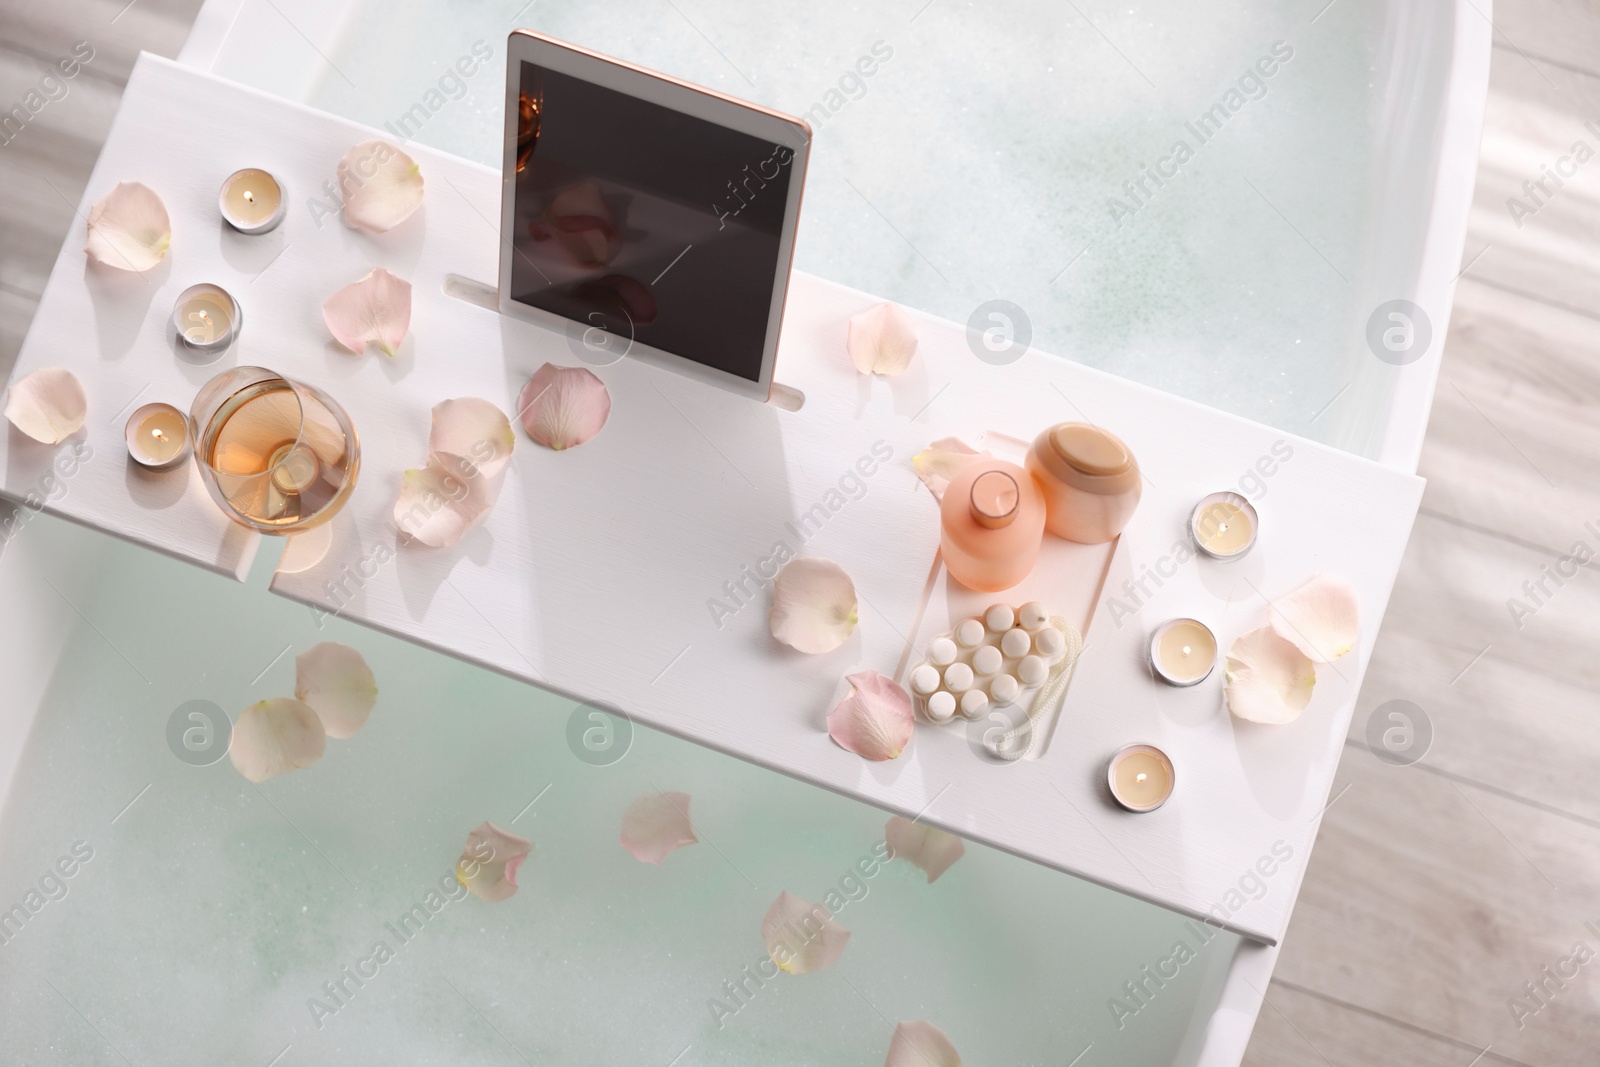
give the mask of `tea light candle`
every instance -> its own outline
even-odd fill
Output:
[[[1257,536],[1258,516],[1252,504],[1242,495],[1232,492],[1219,492],[1205,497],[1196,506],[1191,516],[1190,527],[1191,536],[1200,551],[1216,559],[1229,560],[1243,556],[1253,545]]]
[[[189,426],[186,417],[175,407],[162,403],[153,403],[142,406],[133,412],[125,425],[125,440],[131,458],[141,466],[151,470],[162,471],[171,469],[183,463],[190,456]]]
[[[1197,684],[1209,676],[1215,664],[1217,649],[1217,642],[1211,630],[1195,619],[1182,618],[1169,621],[1157,628],[1150,643],[1150,662],[1155,673],[1163,681],[1171,685],[1183,687]]]
[[[242,312],[230,294],[219,286],[203,283],[188,288],[179,295],[171,318],[178,335],[188,347],[203,350],[213,350],[223,348],[230,344],[242,326]]]
[[[285,216],[287,201],[277,180],[265,170],[253,168],[236,171],[225,181],[219,194],[219,208],[224,219],[235,230],[248,235],[264,234],[278,226]]]
[[[1124,747],[1112,757],[1108,770],[1108,783],[1112,797],[1127,811],[1140,813],[1152,811],[1161,806],[1170,796],[1175,785],[1175,773],[1171,762],[1164,752],[1150,745],[1138,744]]]

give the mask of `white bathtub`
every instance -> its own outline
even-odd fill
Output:
[[[1237,1065],[1243,1055],[1277,952],[1219,933],[1141,1002],[1125,990],[1196,933],[1181,917],[976,845],[934,886],[900,863],[875,873],[839,917],[855,937],[837,972],[754,986],[740,1004],[722,986],[761,957],[758,919],[779,889],[820,897],[880,841],[884,816],[869,807],[645,730],[623,761],[601,768],[576,760],[564,739],[571,705],[527,687],[264,595],[265,559],[243,586],[23,509],[20,528],[0,549],[0,791],[0,917],[80,841],[95,855],[0,942],[0,1043],[31,1063],[156,1062],[181,1056],[254,1063],[555,1062],[878,1064],[896,1019],[935,1019],[972,1063]],[[1487,76],[1490,26],[1472,4],[1338,3],[1292,16],[1248,3],[1136,19],[1121,7],[1081,5],[1093,25],[1029,4],[1004,13],[940,1],[870,16],[845,5],[755,11],[735,2],[528,7],[522,23],[797,112],[813,109],[866,46],[889,40],[896,56],[821,123],[799,254],[801,267],[961,321],[984,299],[1006,297],[1026,309],[1036,345],[1412,470],[1420,449],[1462,243]],[[208,0],[182,60],[382,127],[437,85],[444,66],[484,39],[500,60],[513,4]],[[359,645],[377,671],[383,702],[367,733],[333,745],[319,772],[251,788],[223,763],[190,767],[168,748],[168,719],[185,700],[207,700],[231,711],[293,688],[293,653],[328,638]],[[466,829],[487,817],[506,823],[536,797],[514,825],[537,843],[520,895],[501,905],[454,901],[330,1015],[310,1008],[410,904],[451,869]],[[1115,226],[1105,202],[1279,39],[1295,53],[1167,186]],[[703,841],[654,869],[635,863],[614,840],[622,806],[656,787],[690,792]],[[422,128],[418,139],[493,163],[501,87],[491,66]],[[1402,366],[1376,358],[1365,339],[1372,310],[1395,298],[1420,304],[1434,334],[1427,352]]]
[[[1289,6],[1267,0],[1141,7],[1020,0],[999,7],[934,1],[873,10],[846,0],[764,7],[737,0],[671,5],[652,0],[527,6],[521,24],[797,114],[810,114],[816,137],[797,252],[797,267],[962,322],[992,297],[1014,301],[1030,319],[1033,345],[1410,471],[1416,469],[1463,245],[1486,88],[1491,31],[1488,6],[1461,1],[1350,0]],[[497,167],[503,42],[516,6],[460,0],[208,0],[181,59],[189,64],[382,128],[424,99],[450,64],[481,40],[496,56],[414,134],[417,140]],[[1369,319],[1395,299],[1419,304],[1433,340],[1400,365],[1376,358],[1367,338]],[[1193,123],[1273,49],[1293,55],[1202,145]],[[1182,138],[1194,156],[1139,204],[1123,190]],[[828,95],[879,40],[894,53],[856,92]],[[1135,210],[1113,219],[1110,197]]]

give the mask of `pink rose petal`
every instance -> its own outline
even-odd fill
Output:
[[[927,883],[932,883],[964,854],[964,843],[960,837],[937,828],[897,816],[888,821],[885,828],[886,842],[895,858],[904,858],[927,874]]]
[[[493,502],[492,486],[470,460],[448,453],[434,452],[429,455],[427,467],[403,471],[401,490],[392,513],[397,530],[403,539],[431,547],[448,547],[455,544],[486,515]]]
[[[518,407],[522,426],[533,440],[557,451],[583,444],[597,434],[607,421],[611,407],[609,394],[603,382],[587,368],[560,367],[547,362],[535,373],[521,392]]]
[[[1314,662],[1329,662],[1347,653],[1359,638],[1358,607],[1354,591],[1346,584],[1320,573],[1289,594],[1271,602],[1271,627],[1282,637],[1295,645]]]
[[[432,409],[432,426],[429,445],[430,452],[441,452],[460,456],[474,463],[484,477],[492,479],[508,462],[514,449],[515,438],[508,418],[497,406],[485,400],[470,397],[442,401]]]
[[[157,265],[166,255],[172,237],[170,220],[162,200],[150,189],[139,182],[121,182],[106,196],[92,205],[87,221],[88,234],[85,251],[90,258],[106,266],[121,270],[145,271]]]
[[[387,231],[411,216],[422,203],[424,184],[419,167],[414,160],[396,146],[380,140],[370,140],[354,146],[337,165],[336,174],[344,206],[343,217],[348,225],[374,232]]]
[[[849,320],[846,350],[859,373],[892,376],[903,373],[908,367],[917,347],[917,339],[908,316],[895,304],[884,302],[858,314]]]
[[[852,934],[836,922],[825,906],[808,902],[783,891],[770,907],[762,922],[761,934],[768,953],[777,966],[788,973],[799,974],[824,970],[838,960]]]
[[[775,638],[803,653],[814,654],[831,651],[848,639],[858,623],[858,607],[856,591],[847,573],[834,561],[813,557],[802,557],[788,562],[776,575],[773,584],[769,626]]]
[[[1315,681],[1315,665],[1303,652],[1269,626],[1247,632],[1236,639],[1227,652],[1225,694],[1229,710],[1240,719],[1259,723],[1284,724],[1295,720],[1308,704]]]
[[[942,494],[952,478],[966,465],[983,454],[976,451],[956,437],[945,437],[933,442],[913,457],[913,465],[919,477],[927,487],[935,500],[942,500]]]
[[[386,356],[392,357],[407,335],[410,320],[412,291],[411,284],[378,267],[359,280],[339,290],[325,302],[323,310],[326,325],[339,344],[357,354],[363,353],[369,343],[375,343]]]
[[[620,843],[641,862],[659,865],[668,853],[698,841],[689,817],[690,795],[679,792],[666,792],[642,796],[631,803],[622,818]]]
[[[44,444],[59,444],[83,427],[87,411],[87,399],[81,383],[72,372],[61,368],[48,367],[37,370],[13,383],[7,393],[4,414],[22,433]]]
[[[827,717],[828,733],[840,746],[866,759],[879,761],[897,758],[911,739],[914,727],[912,704],[909,694],[892,680],[874,671],[866,671],[846,676],[853,689]]]
[[[939,1028],[925,1021],[901,1021],[896,1026],[884,1067],[960,1067],[961,1061],[959,1054],[947,1037]]]
[[[456,871],[457,880],[476,896],[488,902],[497,902],[507,899],[517,891],[516,874],[523,861],[531,852],[531,842],[486,821],[470,832]]]
[[[251,782],[258,783],[293,770],[310,766],[322,757],[326,746],[326,736],[323,724],[313,709],[297,699],[279,698],[259,702],[244,711],[233,726],[228,754],[235,768]]]
[[[328,736],[338,739],[350,738],[363,727],[376,701],[378,691],[373,673],[360,653],[349,646],[333,642],[316,644],[296,658],[296,697],[312,709],[322,722]]]

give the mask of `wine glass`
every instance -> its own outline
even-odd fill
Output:
[[[252,529],[269,534],[296,534],[327,521],[342,507],[356,483],[360,460],[358,438],[345,410],[322,390],[291,380],[265,368],[245,366],[222,372],[201,388],[192,406],[190,423],[195,457],[208,491],[229,517]]]

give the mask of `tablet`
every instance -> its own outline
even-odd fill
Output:
[[[810,139],[806,122],[531,32],[518,29],[509,36],[503,172],[499,306],[502,313],[561,328],[578,358],[597,366],[628,358],[654,362],[697,379],[764,400],[769,397]]]

